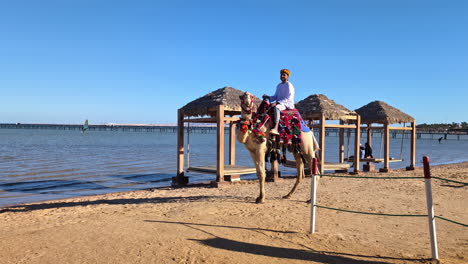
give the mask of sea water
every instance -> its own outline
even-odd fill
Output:
[[[8,129],[0,129],[0,207],[24,203],[73,197],[167,186],[171,185],[171,178],[176,175],[177,157],[177,137],[175,133],[106,131],[88,131],[84,133],[72,130]],[[422,166],[421,161],[423,155],[429,156],[433,165],[468,161],[468,136],[463,136],[459,139],[450,135],[447,140],[439,141],[433,138],[417,139],[417,147],[416,166]],[[185,138],[185,150],[190,141],[190,160],[186,154],[185,165],[196,166],[216,165],[216,134],[191,134]],[[402,168],[410,164],[410,145],[408,134],[403,140],[400,136],[390,140],[390,155],[397,159],[403,159],[403,162],[392,162],[389,168]],[[326,161],[338,162],[338,137],[329,135],[326,139]],[[242,145],[236,142],[236,165],[254,166],[250,156]],[[187,172],[191,183],[215,180],[215,175],[199,173]],[[374,137],[373,142],[373,153],[375,158],[383,157],[383,148],[380,137]],[[353,136],[349,142],[345,137],[345,156],[353,155]],[[279,167],[283,174],[295,174],[295,169]],[[242,179],[252,179],[256,177],[254,174],[242,175]],[[228,136],[224,145],[228,148]],[[229,156],[226,150],[226,162]],[[288,154],[288,158],[292,159],[292,154]]]

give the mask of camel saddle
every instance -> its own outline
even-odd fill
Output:
[[[301,132],[310,132],[310,129],[306,125],[297,109],[287,109],[281,111],[279,124],[278,129],[279,134],[280,142],[287,145],[295,143],[300,143],[300,139]],[[297,138],[299,142],[295,142]]]
[[[291,152],[296,152],[300,153],[300,147],[302,143],[301,138],[301,132],[310,132],[310,130],[305,123],[297,109],[287,109],[280,112],[280,120],[278,126],[279,135],[270,135],[268,142],[268,150],[266,160],[278,160],[283,163],[285,160],[285,153],[287,148]],[[258,108],[257,113],[254,115],[252,123],[254,124],[253,127],[252,132],[261,138],[265,136],[260,132],[260,128],[266,125],[271,127],[273,124],[272,120],[273,112],[272,114],[273,109],[267,101],[263,101]],[[283,155],[279,154],[282,149]]]

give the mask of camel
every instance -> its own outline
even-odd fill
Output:
[[[256,173],[259,181],[260,193],[256,199],[256,203],[265,203],[265,180],[266,176],[265,165],[265,155],[268,149],[266,140],[261,139],[255,134],[251,132],[253,131],[240,129],[237,135],[237,140],[244,145],[249,152],[256,168]],[[312,171],[313,158],[315,158],[315,151],[319,149],[319,147],[312,132],[301,132],[302,143],[300,149],[300,153],[294,152],[293,153],[296,162],[297,176],[295,184],[287,195],[283,196],[283,198],[288,199],[294,193],[304,177],[304,164],[302,156],[309,166],[310,170]],[[253,97],[250,93],[246,92],[240,96],[242,110],[241,115],[241,124],[248,124],[252,119],[252,114],[254,107]],[[268,139],[270,129],[270,125],[263,125],[260,129]]]

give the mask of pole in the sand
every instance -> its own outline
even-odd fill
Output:
[[[316,211],[316,206],[315,208],[316,202],[316,195],[318,171],[318,165],[317,158],[313,158],[312,169],[311,193],[311,214],[310,229],[310,233],[315,233],[315,229]]]
[[[428,156],[423,156],[423,163],[425,182],[426,198],[427,204],[428,220],[431,243],[432,259],[438,260],[437,240],[435,222],[433,202],[432,198],[431,175],[430,171],[429,158]]]

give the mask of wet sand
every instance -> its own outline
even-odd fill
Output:
[[[307,178],[290,200],[281,199],[294,184],[294,179],[287,179],[281,182],[266,184],[267,200],[265,204],[254,204],[255,199],[258,194],[258,184],[254,181],[241,182],[217,189],[202,185],[180,188],[165,188],[100,195],[22,205],[0,209],[0,263],[353,263],[415,263],[428,262],[431,256],[427,217],[396,217],[356,214],[317,208],[317,233],[309,234],[310,205],[305,202],[310,197],[310,178]],[[323,177],[320,181],[318,189],[318,204],[347,210],[395,214],[427,214],[423,179],[350,179]],[[468,187],[459,184],[433,180],[435,214],[463,223],[468,224]],[[440,260],[444,263],[468,263],[468,231],[466,227],[444,221],[436,220]],[[468,163],[432,166],[433,176],[468,182]],[[387,174],[375,173],[361,173],[362,176],[423,176],[422,168],[418,168],[414,171],[394,170]]]

